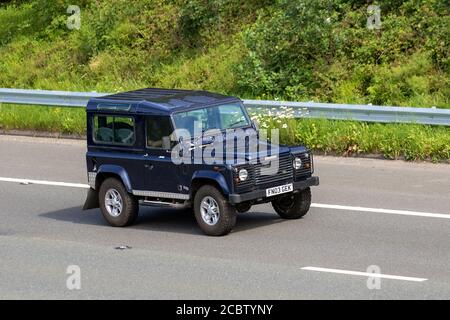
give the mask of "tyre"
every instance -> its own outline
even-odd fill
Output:
[[[299,192],[272,201],[272,205],[275,210],[281,218],[288,219],[297,219],[303,217],[308,211],[310,207],[311,203],[311,191],[309,187]]]
[[[100,208],[103,215],[109,224],[115,227],[123,227],[128,226],[134,223],[138,216],[139,206],[138,200],[132,195],[128,193],[121,181],[115,178],[108,178],[100,185],[99,196]]]
[[[245,203],[240,203],[235,205],[236,210],[240,213],[244,213],[250,210],[252,206],[250,203],[247,203],[243,202]]]
[[[216,187],[209,185],[203,185],[197,192],[194,199],[194,209],[195,217],[199,226],[205,234],[213,236],[222,236],[228,234],[234,227],[236,223],[236,211],[234,207],[230,205],[228,201]]]

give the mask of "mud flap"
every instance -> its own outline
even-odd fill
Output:
[[[88,192],[86,200],[82,210],[85,210],[97,208],[99,207],[99,201],[98,192],[95,190],[91,188],[90,188]]]

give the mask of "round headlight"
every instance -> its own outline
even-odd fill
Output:
[[[296,157],[293,162],[293,165],[294,169],[299,170],[302,166],[302,160],[300,158]]]
[[[239,180],[241,181],[245,181],[247,179],[248,175],[248,173],[246,169],[241,169],[239,172]]]

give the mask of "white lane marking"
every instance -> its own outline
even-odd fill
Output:
[[[398,280],[418,282],[422,282],[427,280],[429,280],[425,278],[407,277],[403,276],[391,275],[376,273],[363,272],[346,270],[338,269],[334,269],[318,267],[313,267],[309,266],[307,267],[303,267],[301,268],[302,270],[322,272],[330,273],[343,274],[351,275],[368,277],[373,278],[381,278]]]
[[[10,182],[28,184],[46,185],[57,186],[67,187],[80,188],[89,188],[89,185],[85,184],[73,183],[57,182],[53,181],[39,180],[24,179],[10,178],[0,177],[0,181],[6,182]]]
[[[328,204],[312,203],[310,207],[341,210],[355,211],[366,212],[381,213],[401,215],[419,216],[422,217],[439,218],[450,219],[450,214],[434,213],[422,212],[402,210],[387,209],[377,208],[373,208],[353,206],[336,205]]]
[[[330,209],[353,211],[366,212],[381,213],[403,215],[417,216],[422,217],[439,218],[450,219],[450,214],[434,213],[412,211],[400,210],[389,209],[373,208],[353,206],[335,205],[330,204],[312,203],[311,207]],[[11,182],[27,184],[31,184],[46,185],[68,187],[81,188],[85,188],[87,189],[91,187],[87,184],[73,183],[57,182],[53,181],[39,180],[24,179],[12,178],[0,177],[0,181],[7,182]]]

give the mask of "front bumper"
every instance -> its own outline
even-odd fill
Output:
[[[258,190],[242,194],[229,194],[229,202],[232,204],[236,204],[244,202],[249,201],[257,200],[257,202],[264,202],[265,199],[272,199],[272,197],[268,198],[266,196],[266,189]],[[300,190],[306,189],[307,187],[314,186],[319,186],[319,178],[314,176],[301,181],[293,182],[293,186],[294,192]]]

